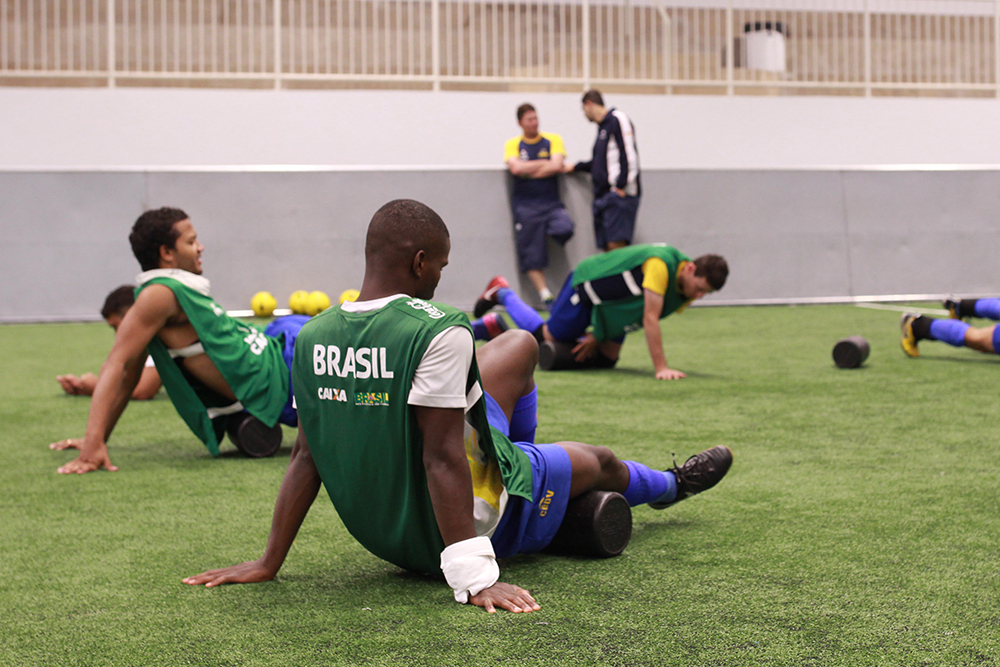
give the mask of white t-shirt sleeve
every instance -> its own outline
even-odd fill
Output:
[[[469,331],[465,327],[455,326],[447,329],[436,336],[429,345],[415,373],[408,399],[410,405],[439,408],[462,408],[467,411],[483,394],[478,382],[467,394],[466,385],[474,353],[474,341]]]

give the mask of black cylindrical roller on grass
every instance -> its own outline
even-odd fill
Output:
[[[836,343],[832,353],[835,364],[840,368],[847,369],[860,367],[869,356],[870,349],[868,341],[863,336],[853,336],[841,340]]]
[[[227,432],[231,441],[243,455],[252,458],[261,458],[273,456],[279,449],[282,443],[282,430],[280,424],[276,424],[272,427],[268,427],[258,419],[247,413],[243,413],[232,417],[227,425]]]
[[[547,371],[556,370],[565,370],[579,367],[579,364],[575,361],[571,346],[565,343],[559,342],[545,341],[539,347],[538,363],[540,368]]]
[[[632,529],[631,507],[621,494],[615,492],[591,490],[569,501],[563,521],[556,535],[546,550],[561,553],[606,558],[619,555],[625,548],[630,540]]]

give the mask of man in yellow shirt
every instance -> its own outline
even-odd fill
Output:
[[[548,306],[554,297],[546,284],[543,270],[548,266],[547,239],[551,238],[562,246],[573,236],[574,226],[559,196],[558,174],[562,172],[565,151],[561,135],[539,131],[538,115],[533,105],[525,103],[518,108],[517,117],[524,134],[509,139],[505,144],[504,159],[513,178],[511,202],[516,238],[516,245],[520,270],[527,275],[538,292],[540,300]]]

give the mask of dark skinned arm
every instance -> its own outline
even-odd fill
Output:
[[[79,447],[81,455],[58,469],[64,474],[76,473],[81,474],[99,469],[118,470],[110,461],[106,443],[139,382],[147,355],[146,346],[172,316],[181,310],[170,288],[154,284],[142,292],[126,314],[116,335],[114,345],[98,376],[90,409],[85,437]],[[50,448],[63,449],[62,443],[53,443]]]
[[[423,435],[423,459],[430,496],[439,530],[446,546],[476,537],[473,519],[473,502],[472,483],[464,441],[464,410],[457,408],[435,408],[414,406],[416,418]],[[498,581],[492,586],[471,597],[470,602],[494,614],[497,607],[513,612],[530,612],[540,608],[527,590]]]
[[[231,583],[257,583],[272,580],[281,567],[302,523],[317,495],[321,485],[321,481],[304,434],[300,426],[287,471],[280,488],[273,516],[270,534],[263,556],[256,561],[249,561],[227,568],[211,570],[182,580],[185,584],[210,587]]]

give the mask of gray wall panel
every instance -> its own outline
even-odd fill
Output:
[[[374,171],[0,172],[0,227],[6,241],[0,249],[0,319],[5,321],[93,317],[110,288],[133,279],[138,270],[126,239],[134,218],[145,208],[172,204],[190,212],[205,248],[205,269],[217,298],[226,308],[246,308],[254,291],[271,290],[283,306],[293,289],[322,289],[334,298],[345,288],[361,286],[365,229],[373,212],[390,198],[411,197],[426,202],[440,212],[451,230],[453,251],[437,298],[469,308],[487,280],[498,272],[513,278],[517,275],[505,172],[498,170]],[[693,255],[716,251],[731,260],[732,278],[717,300],[789,299],[923,293],[1000,293],[1000,277],[993,268],[1000,245],[1000,171],[766,171],[646,170],[636,240],[666,241]],[[571,266],[594,251],[588,177],[564,178],[564,196],[578,232],[564,249],[550,244],[550,287],[557,289]],[[519,279],[523,294],[532,292],[526,280]]]
[[[129,224],[144,208],[145,177],[138,173],[4,173],[0,174],[0,232],[4,241],[0,250],[0,320],[43,319],[48,317],[85,318],[96,317],[107,293],[116,285],[132,282],[137,271],[127,240],[128,229],[114,236],[109,233],[116,225]]]
[[[994,171],[943,172],[859,172],[843,174],[845,196],[848,202],[846,223],[851,241],[851,257],[855,294],[914,293],[994,293],[998,287],[998,276],[995,267],[1000,244],[1000,173]]]

